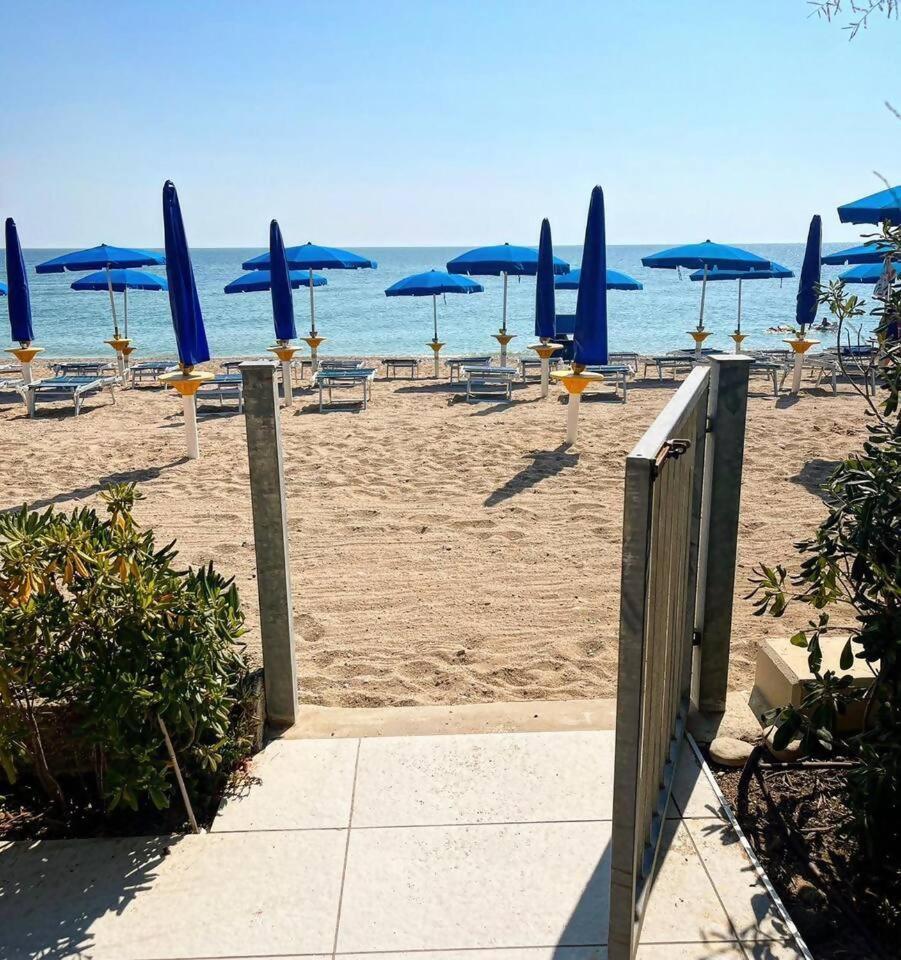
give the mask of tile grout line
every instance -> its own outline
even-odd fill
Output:
[[[579,824],[608,823],[612,822],[612,817],[595,817],[595,818],[528,820],[518,820],[454,821],[413,824],[396,824],[392,823],[364,825],[353,827],[359,831],[392,830],[405,830],[461,828],[498,826],[525,826],[549,824]],[[217,835],[253,833],[320,832],[339,832],[347,828],[339,826],[325,826],[321,827],[276,827],[223,830],[216,831]],[[719,819],[713,817],[693,818],[694,819]],[[681,819],[681,817],[675,817],[670,819]]]
[[[357,747],[355,755],[354,770],[351,792],[346,841],[342,869],[334,936],[331,954],[333,960],[335,960],[342,912],[343,898],[348,860],[353,818],[356,787],[362,741],[360,737],[357,741]]]

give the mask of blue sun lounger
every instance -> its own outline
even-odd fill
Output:
[[[75,376],[104,377],[112,375],[114,368],[113,362],[105,361],[57,361],[50,364],[51,370],[58,376]]]
[[[129,366],[128,370],[130,374],[132,388],[138,383],[147,380],[157,384],[161,375],[178,369],[178,364],[173,361],[150,360],[138,362]]]
[[[201,398],[214,397],[218,398],[220,407],[224,407],[224,400],[231,398],[237,399],[239,413],[243,412],[243,377],[240,373],[236,374],[217,374],[212,380],[206,381],[200,386],[197,392],[198,402]]]
[[[29,411],[29,416],[34,416],[35,408],[38,403],[72,400],[75,408],[75,416],[79,414],[85,398],[108,389],[112,400],[115,404],[114,387],[120,383],[118,377],[76,376],[58,376],[39,380],[26,384],[22,383],[16,386]]]
[[[375,376],[376,369],[359,366],[350,368],[344,367],[339,368],[333,367],[320,368],[313,376],[312,385],[319,388],[319,412],[324,412],[324,391],[328,390],[328,405],[332,405],[333,401],[332,396],[333,390],[337,388],[352,388],[356,386],[362,386],[362,409],[366,411],[371,392],[371,384]]]

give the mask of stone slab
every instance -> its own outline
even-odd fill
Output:
[[[582,732],[506,734],[493,736],[454,736],[365,739],[361,743],[354,802],[353,827],[552,821],[602,820],[611,818],[614,739],[613,732]]]
[[[234,795],[225,800],[213,824],[213,832],[260,830],[275,830],[347,827],[349,823],[358,740],[275,740],[253,759],[248,782]]]
[[[338,952],[456,951],[531,946],[599,946],[605,944],[608,918],[610,822],[550,823],[352,830],[337,947]]]

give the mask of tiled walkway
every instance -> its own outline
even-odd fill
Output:
[[[253,785],[223,808],[211,834],[188,838],[20,843],[0,850],[0,953],[5,959],[90,957],[94,960],[180,960],[249,958],[379,960],[600,960],[606,956],[614,734],[605,731],[274,741],[256,760]],[[784,922],[720,811],[714,792],[686,746],[678,776],[662,859],[643,931],[639,960],[784,960],[801,957]]]

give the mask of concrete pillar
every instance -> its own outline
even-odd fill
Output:
[[[284,477],[275,361],[250,361],[241,364],[250,477],[264,675],[268,722],[275,726],[290,726],[295,722],[297,707],[297,683]]]
[[[708,411],[710,430],[707,443],[698,568],[698,589],[695,626],[700,635],[698,675],[698,704],[701,710],[718,712],[725,710],[728,676],[744,447],[749,373],[753,359],[739,354],[723,354],[711,356],[711,378]]]

